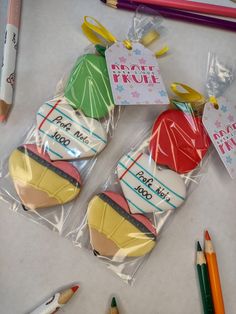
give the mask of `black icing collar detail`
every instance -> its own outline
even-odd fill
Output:
[[[68,181],[72,184],[77,188],[80,188],[80,183],[74,178],[60,169],[53,165],[53,163],[51,163],[39,156],[30,150],[23,146],[21,146],[17,148],[19,151],[27,155],[34,160],[43,166],[47,168],[55,173]]]
[[[121,215],[137,228],[147,236],[154,240],[156,239],[156,236],[143,224],[139,221],[137,220],[133,217],[115,202],[105,194],[103,193],[97,195],[102,200],[108,203],[115,211]]]

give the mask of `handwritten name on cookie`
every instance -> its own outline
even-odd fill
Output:
[[[144,172],[145,171],[138,171],[140,172],[136,173],[136,177],[144,183],[147,187],[152,188],[154,179],[149,177],[150,178],[145,177]],[[163,186],[158,186],[156,189],[156,186],[154,191],[153,189],[153,192],[159,195],[162,199],[167,201],[168,203],[170,200],[169,192],[166,191]],[[138,193],[142,194],[145,198],[149,200],[153,198],[153,196],[150,192],[150,189],[148,192],[141,184],[134,189],[139,192]]]
[[[65,131],[70,132],[72,127],[72,123],[68,122],[66,123],[62,121],[64,121],[63,116],[58,115],[52,122],[60,126],[61,129],[62,127]],[[72,142],[68,139],[64,137],[66,136],[61,136],[61,135],[57,130],[53,135],[52,137],[59,142],[66,146],[67,146]],[[81,131],[78,130],[72,135],[76,137],[86,144],[90,144],[89,140],[88,136],[87,136]]]

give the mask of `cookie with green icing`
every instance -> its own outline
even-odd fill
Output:
[[[112,94],[105,58],[94,54],[86,54],[80,58],[77,62],[70,75],[69,79],[65,88],[65,96],[73,107],[82,111],[86,116],[91,117],[97,119],[102,118],[108,115],[110,111],[114,108],[114,104]]]

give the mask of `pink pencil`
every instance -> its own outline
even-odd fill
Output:
[[[234,18],[236,18],[236,8],[222,6],[198,2],[185,0],[176,0],[178,1],[172,0],[135,0],[135,2],[137,2],[145,4],[151,4],[166,7],[175,8],[177,9],[190,11],[204,13],[204,14],[208,14],[224,16]]]
[[[17,51],[18,41],[18,37],[20,20],[21,4],[21,0],[9,0],[8,11],[8,15],[5,35],[3,57],[3,61],[1,73],[0,92],[0,122],[5,121],[12,105],[14,84],[15,80],[15,70]]]

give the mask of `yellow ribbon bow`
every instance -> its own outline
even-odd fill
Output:
[[[114,43],[117,42],[117,38],[101,24],[98,20],[94,18],[89,16],[85,16],[84,21],[81,27],[83,31],[86,36],[92,43],[97,44],[104,44],[109,45]],[[143,37],[140,41],[144,46],[148,45],[159,37],[159,35],[156,31],[152,30]],[[168,46],[164,46],[161,50],[155,53],[156,57],[159,57],[163,55],[169,50]],[[128,49],[132,49],[132,44],[130,40],[126,39],[127,40],[123,40],[123,42],[124,46]],[[92,22],[87,21],[90,19]]]
[[[103,26],[98,20],[94,18],[89,16],[85,16],[84,18],[84,22],[81,27],[83,31],[86,36],[92,43],[97,44],[102,44],[105,42],[104,41],[109,44],[114,44],[112,43],[118,42],[117,41],[116,37]],[[123,43],[127,49],[132,49],[132,45],[130,41],[128,40],[124,40]],[[94,23],[90,23],[87,19],[91,19]]]
[[[173,93],[177,95],[179,99],[183,102],[189,103],[191,108],[195,111],[199,113],[202,113],[204,108],[205,103],[208,101],[203,95],[194,89],[185,84],[176,82],[172,83],[170,87]],[[209,97],[209,102],[211,102],[217,110],[218,104],[217,99],[213,96]],[[180,90],[185,90],[183,91]]]
[[[178,96],[181,100],[181,101],[193,103],[194,102],[206,102],[206,100],[204,96],[197,91],[187,85],[180,83],[179,83],[176,82],[171,84],[171,88],[172,92]],[[183,90],[185,91],[181,91],[180,88]]]
[[[176,83],[172,83],[170,87],[173,93],[178,96],[179,100],[182,103],[179,103],[174,100],[172,102],[175,106],[180,107],[181,107],[181,110],[194,112],[197,114],[202,114],[206,100],[204,96],[200,93],[192,88],[185,84],[174,82]]]

